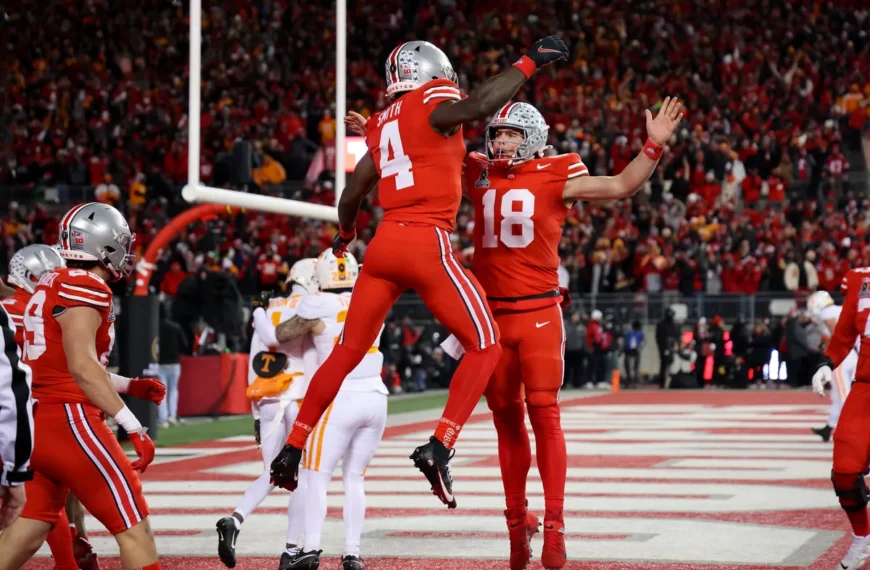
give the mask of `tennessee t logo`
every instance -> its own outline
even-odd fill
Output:
[[[261,357],[263,361],[263,365],[260,372],[267,372],[270,370],[271,366],[275,361],[275,355],[267,353],[262,353]]]

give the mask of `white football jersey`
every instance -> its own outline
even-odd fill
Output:
[[[325,325],[325,330],[319,334],[313,335],[319,365],[325,361],[337,344],[343,329],[351,297],[350,293],[335,294],[331,293],[317,293],[303,297],[296,308],[299,316],[306,319],[320,319]],[[341,391],[376,391],[389,394],[382,380],[383,355],[379,349],[380,337],[384,327],[382,323],[381,330],[373,345],[360,363],[346,378],[341,387]]]
[[[307,381],[310,377],[305,377],[306,373],[310,373],[313,365],[316,369],[317,355],[313,343],[307,336],[274,346],[268,346],[255,331],[251,343],[248,381],[249,385],[257,379],[258,375],[254,365],[254,356],[261,352],[274,352],[281,353],[287,356],[287,363],[283,371],[288,374],[299,374],[300,376],[292,382],[286,391],[281,395],[280,400],[295,400],[304,398]],[[266,311],[266,315],[270,322],[274,326],[291,319],[297,314],[297,306],[307,293],[293,293],[289,297],[272,299]]]

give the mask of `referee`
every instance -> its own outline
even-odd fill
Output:
[[[0,346],[0,459],[2,466],[0,479],[0,532],[13,523],[21,513],[25,503],[24,483],[32,478],[30,463],[34,438],[33,409],[31,395],[31,372],[29,366],[19,360],[19,351],[14,339],[15,335],[15,327],[4,308],[0,305],[0,331],[2,331],[2,346]]]

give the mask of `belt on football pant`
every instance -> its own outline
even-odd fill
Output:
[[[489,297],[486,298],[491,301],[514,303],[535,300],[560,297],[561,293],[559,289],[548,291],[549,292],[529,296],[509,298]]]

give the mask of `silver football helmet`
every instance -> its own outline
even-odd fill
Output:
[[[386,92],[389,97],[400,92],[413,90],[435,79],[447,79],[458,84],[458,77],[445,53],[434,45],[425,41],[411,41],[400,45],[393,50],[387,60],[385,67],[387,88]]]
[[[17,251],[10,260],[9,271],[9,282],[32,294],[39,279],[43,275],[50,272],[59,267],[64,267],[65,263],[57,249],[47,245],[36,244],[25,247]]]
[[[135,237],[130,229],[124,216],[116,209],[106,204],[94,202],[74,207],[63,216],[59,225],[60,245],[60,256],[69,261],[96,261],[102,264],[115,280],[131,275],[135,263],[135,254],[131,252]]]
[[[510,103],[501,108],[491,120],[487,126],[485,136],[485,143],[486,155],[490,162],[497,163],[504,163],[510,166],[541,156],[546,149],[550,148],[547,144],[549,127],[540,112],[529,103]],[[516,130],[523,134],[524,138],[516,147],[514,151],[509,155],[495,148],[496,133],[499,128],[508,128]]]

